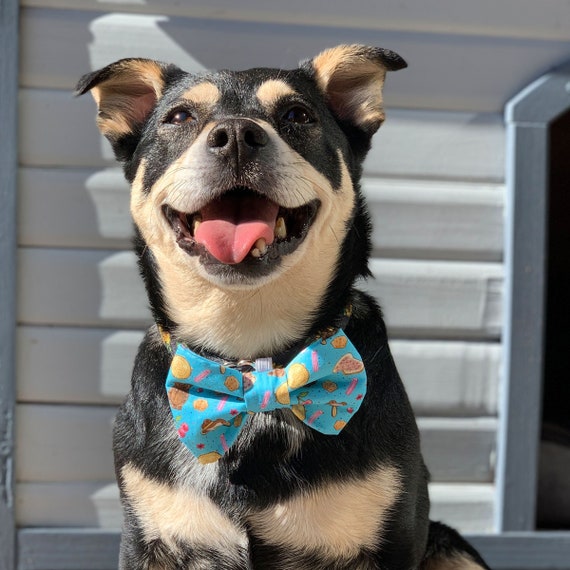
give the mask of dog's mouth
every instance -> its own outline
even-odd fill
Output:
[[[163,206],[163,212],[173,230],[179,247],[191,254],[203,256],[203,261],[207,264],[221,264],[225,266],[256,265],[273,265],[278,259],[295,251],[304,240],[315,218],[320,204],[319,200],[313,200],[304,205],[294,208],[284,208],[257,192],[245,187],[236,187],[226,192],[197,211],[191,213],[181,212],[167,205]]]

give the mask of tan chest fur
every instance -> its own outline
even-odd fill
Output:
[[[381,541],[383,528],[400,493],[399,474],[395,468],[385,466],[364,477],[350,481],[325,484],[276,504],[267,509],[249,512],[244,521],[256,538],[267,544],[297,552],[316,553],[327,558],[349,559],[357,555],[362,548],[373,547]],[[213,547],[229,554],[238,548],[247,548],[248,537],[245,531],[221,511],[211,499],[189,488],[168,485],[151,480],[134,467],[126,465],[122,471],[125,492],[147,541],[160,540],[175,552],[180,544]]]

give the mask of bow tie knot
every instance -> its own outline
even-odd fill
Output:
[[[275,410],[281,407],[287,407],[287,403],[282,403],[276,398],[274,376],[270,376],[271,372],[259,372],[257,373],[246,373],[241,375],[244,377],[244,399],[247,410],[251,412],[266,412]],[[251,382],[249,385],[248,380]]]
[[[343,429],[360,406],[366,389],[366,373],[359,354],[341,329],[328,338],[320,338],[305,348],[284,368],[254,369],[250,372],[242,372],[211,361],[193,352],[181,343],[177,346],[166,381],[166,387],[171,410],[181,439],[202,464],[217,461],[236,439],[248,414],[273,411],[282,408],[289,408],[300,421],[325,434],[336,435]]]

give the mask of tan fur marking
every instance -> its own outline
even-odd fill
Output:
[[[482,570],[483,567],[478,564],[470,557],[467,555],[457,554],[450,557],[433,559],[429,561],[424,565],[421,566],[421,570]]]
[[[256,96],[260,103],[268,108],[273,107],[281,98],[296,94],[295,90],[288,84],[285,81],[272,79],[265,82],[259,87],[256,93]]]
[[[198,147],[212,126],[207,126],[186,154],[173,164],[153,188],[149,197],[143,193],[144,163],[140,167],[132,187],[131,212],[157,262],[169,315],[179,325],[177,333],[184,339],[195,342],[228,358],[253,358],[274,352],[297,338],[300,330],[309,323],[323,296],[334,273],[341,243],[346,232],[346,224],[352,213],[355,197],[349,173],[339,153],[343,171],[341,188],[334,191],[327,179],[290,148],[267,123],[260,122],[279,149],[280,163],[275,165],[282,173],[283,187],[274,189],[279,195],[278,202],[285,207],[296,207],[318,197],[322,205],[311,230],[299,248],[285,258],[281,269],[265,279],[257,280],[253,285],[231,286],[217,282],[203,270],[197,257],[190,257],[178,247],[171,229],[161,213],[161,206],[167,202],[178,211],[193,212],[202,207],[196,200],[203,197]]]
[[[145,477],[139,470],[127,464],[121,471],[124,485],[124,490],[129,500],[130,507],[137,516],[146,540],[161,539],[170,549],[177,550],[177,540],[190,544],[200,544],[219,549],[228,553],[237,546],[247,546],[246,534],[233,524],[208,497],[200,495],[191,489],[179,487],[171,487]]]
[[[205,105],[214,106],[219,101],[221,94],[218,88],[210,82],[207,81],[194,86],[183,94],[183,98],[187,99],[199,105]]]
[[[344,118],[350,118],[357,124],[363,125],[382,122],[385,118],[382,92],[386,71],[383,66],[363,56],[361,52],[361,46],[345,45],[326,50],[314,58],[313,63],[318,84],[322,91],[327,94],[338,115]]]
[[[349,557],[357,555],[362,547],[373,547],[377,545],[385,522],[400,492],[400,479],[398,471],[391,467],[384,467],[362,479],[339,483],[331,483],[319,487],[308,493],[301,494],[266,510],[252,513],[249,518],[253,533],[270,544],[313,551],[317,550],[332,558],[339,557]]]
[[[359,53],[361,47],[354,45],[340,45],[326,50],[317,55],[313,60],[313,66],[318,74],[317,79],[320,87],[326,91],[326,88],[333,75],[339,71],[350,72],[349,64],[355,59],[360,59]]]

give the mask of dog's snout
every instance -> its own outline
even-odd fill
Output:
[[[207,138],[207,144],[210,151],[218,155],[231,156],[239,155],[245,158],[250,158],[261,148],[267,145],[269,138],[265,130],[255,122],[245,119],[234,119],[221,122],[212,129]]]

